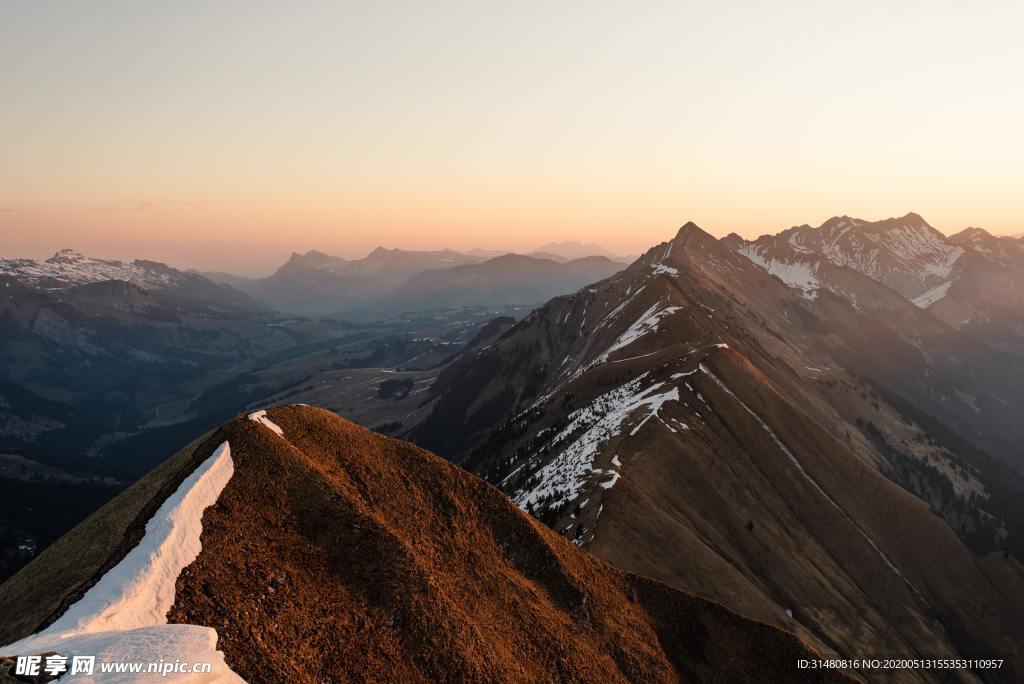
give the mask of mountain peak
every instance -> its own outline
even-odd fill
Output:
[[[687,221],[679,230],[673,241],[674,243],[682,245],[705,245],[709,241],[716,242],[715,238],[705,231],[692,221]]]
[[[847,215],[842,215],[840,216],[834,216],[825,221],[818,229],[826,229],[844,228],[848,226],[855,226],[862,222]],[[806,223],[802,226],[797,226],[793,228],[810,228]]]
[[[293,252],[290,257],[290,261],[317,260],[324,260],[334,258],[329,255],[319,250],[309,250],[304,253]]]
[[[743,237],[735,232],[731,232],[726,236],[720,239],[720,243],[727,249],[734,251],[739,250],[746,242]]]
[[[982,228],[978,227],[969,227],[948,237],[949,241],[955,244],[962,244],[966,242],[973,242],[979,240],[986,240],[995,238],[989,232]]]
[[[71,264],[80,262],[86,259],[84,255],[70,248],[65,248],[60,250],[47,260],[47,263],[58,264]]]
[[[304,253],[292,253],[288,262],[281,267],[284,268],[290,264],[295,265],[310,266],[317,268],[340,263],[345,263],[347,260],[326,253],[318,250],[309,250]]]
[[[908,212],[903,218],[904,222],[921,225],[920,224],[928,225],[927,221],[919,214],[915,212]]]

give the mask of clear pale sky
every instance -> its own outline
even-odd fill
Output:
[[[749,237],[843,213],[873,219],[917,211],[947,234],[975,224],[1000,234],[1024,231],[1024,40],[1024,3],[1007,1],[793,2],[415,2],[101,1],[6,0],[0,8],[0,255],[42,257],[65,245],[98,256],[159,259],[180,266],[264,274],[295,252],[314,248],[345,256],[360,256],[376,246],[529,249],[554,239],[595,241],[618,253],[640,252],[691,219],[718,236],[734,231]]]

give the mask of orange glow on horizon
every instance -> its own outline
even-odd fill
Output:
[[[668,3],[630,12],[612,3],[531,7],[465,4],[390,8],[335,2],[296,8],[215,3],[191,7],[126,3],[105,11],[75,5],[58,14],[37,3],[17,3],[0,29],[0,89],[6,100],[0,129],[0,255],[40,257],[67,246],[99,257],[157,259],[177,266],[265,275],[294,252],[316,249],[347,257],[361,257],[375,247],[531,250],[550,241],[596,242],[618,254],[635,254],[670,237],[688,219],[719,236],[734,232],[750,237],[843,214],[874,220],[915,211],[946,234],[977,225],[997,235],[1024,232],[1024,207],[1019,200],[1024,97],[1017,85],[1024,47],[1014,31],[1024,20],[1024,5],[963,6],[910,0],[898,6],[870,2],[850,13],[844,5],[799,0],[777,7],[731,0],[711,6]]]

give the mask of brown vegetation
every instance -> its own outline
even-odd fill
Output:
[[[181,575],[171,621],[215,626],[229,664],[248,681],[676,681],[689,678],[704,681],[792,681],[798,658],[814,656],[794,635],[741,618],[718,605],[617,570],[580,550],[517,509],[497,490],[431,454],[406,443],[378,436],[325,411],[299,407],[272,409],[269,417],[284,429],[284,438],[242,417],[226,428],[237,470],[215,506],[203,515],[203,552]],[[839,680],[841,675],[815,673],[811,679]]]

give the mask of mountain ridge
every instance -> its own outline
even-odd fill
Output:
[[[0,604],[21,626],[0,636],[4,642],[46,623],[24,618],[40,608],[18,591],[19,586],[48,587],[60,594],[97,573],[58,555],[61,546],[90,543],[88,536],[103,528],[109,537],[131,536],[146,508],[207,457],[217,443],[229,444],[234,473],[202,517],[201,550],[178,576],[167,628],[190,625],[216,627],[216,646],[233,672],[250,681],[318,681],[325,678],[400,678],[407,682],[449,677],[471,680],[560,678],[620,681],[728,680],[756,670],[769,680],[786,681],[796,672],[796,659],[818,657],[791,634],[741,618],[716,604],[681,594],[656,582],[626,574],[582,552],[515,508],[493,488],[416,447],[370,433],[325,411],[294,405],[242,416],[202,439],[88,521],[0,588]],[[838,671],[801,672],[807,681],[847,681]],[[69,583],[64,571],[53,574],[51,561],[75,571],[79,579]]]
[[[820,648],[848,656],[896,649],[905,653],[1011,652],[1020,636],[1003,593],[992,590],[1024,582],[1018,560],[990,552],[1004,539],[985,511],[970,505],[974,474],[951,486],[961,493],[954,503],[929,487],[947,480],[931,465],[973,473],[956,453],[927,445],[924,429],[885,401],[866,378],[893,381],[899,374],[880,367],[890,347],[897,370],[922,378],[915,357],[957,336],[943,322],[884,285],[848,267],[835,267],[836,280],[810,297],[694,225],[686,223],[673,240],[652,247],[625,271],[572,295],[557,298],[527,316],[486,349],[475,349],[440,373],[433,411],[411,437],[501,487],[520,505],[575,542],[622,567],[716,599],[760,620],[794,629]],[[983,618],[955,588],[965,582],[981,587],[992,612]],[[981,559],[973,556],[951,527],[956,524],[960,535],[985,537]],[[1004,640],[996,620],[1018,635]],[[935,681],[933,676],[919,672],[905,679]],[[981,491],[1000,483],[990,475]]]

